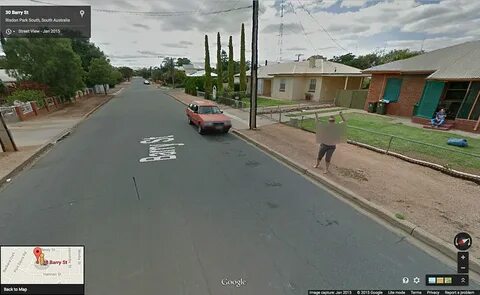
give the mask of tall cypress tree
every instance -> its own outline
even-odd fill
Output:
[[[228,71],[228,83],[229,91],[234,91],[234,68],[233,49],[233,45],[232,36],[230,36],[229,39],[229,52]]]
[[[246,89],[246,70],[245,51],[245,34],[244,25],[242,22],[241,31],[241,42],[240,61],[240,91],[245,93]]]
[[[217,90],[219,94],[222,93],[223,93],[223,70],[221,54],[221,43],[220,34],[218,31],[217,36],[217,63],[216,67],[217,71]]]
[[[205,35],[205,81],[204,85],[205,91],[205,98],[208,99],[211,97],[212,89],[211,72],[210,63],[209,48],[208,41],[208,37],[209,36]]]

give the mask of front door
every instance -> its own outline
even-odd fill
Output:
[[[432,118],[438,106],[440,99],[442,95],[445,84],[444,82],[436,81],[426,81],[423,93],[416,112],[415,116],[430,119]]]

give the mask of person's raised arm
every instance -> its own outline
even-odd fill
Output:
[[[342,121],[343,122],[341,123],[346,122],[346,120],[344,116],[343,117],[343,113],[341,110],[339,113],[340,118],[341,117]]]

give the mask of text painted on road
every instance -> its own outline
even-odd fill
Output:
[[[149,137],[143,138],[139,143],[149,145],[148,153],[148,157],[141,158],[139,161],[142,163],[166,160],[176,160],[176,147],[185,145],[182,143],[174,143],[174,135],[167,135],[169,136],[155,137]]]

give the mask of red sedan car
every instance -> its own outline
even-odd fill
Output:
[[[215,103],[208,101],[194,101],[186,108],[186,113],[188,120],[189,124],[193,124],[197,126],[199,134],[202,134],[207,131],[221,131],[227,134],[232,125],[230,118],[223,114],[223,113]]]

